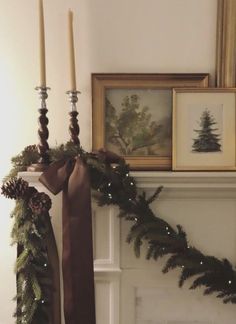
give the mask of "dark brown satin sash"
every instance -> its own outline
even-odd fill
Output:
[[[39,180],[46,186],[48,190],[55,194],[63,190],[63,251],[62,262],[64,286],[64,311],[66,324],[95,324],[95,307],[94,284],[92,238],[91,198],[90,187],[90,182],[87,168],[79,157],[74,160],[62,160],[51,164],[45,172],[41,176]]]
[[[60,273],[59,266],[60,266],[55,237],[54,234],[49,214],[45,219],[47,223],[47,227],[49,230],[46,237],[46,244],[48,253],[49,265],[51,269],[52,273],[52,281],[53,287],[51,293],[51,301],[52,299],[51,307],[49,311],[49,323],[52,324],[61,324],[61,305],[60,282]]]

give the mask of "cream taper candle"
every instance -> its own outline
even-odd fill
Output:
[[[68,22],[69,40],[69,49],[70,67],[70,74],[71,86],[70,90],[73,91],[77,90],[76,89],[76,76],[75,57],[74,41],[73,26],[73,13],[70,9],[69,11],[68,16]]]
[[[39,52],[40,58],[40,86],[42,87],[46,87],[46,69],[45,50],[45,39],[44,20],[44,15],[43,4],[43,0],[39,0],[39,48],[40,54]]]

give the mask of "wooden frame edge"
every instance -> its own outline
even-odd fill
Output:
[[[230,88],[173,88],[172,92],[173,94],[172,99],[173,97],[172,110],[172,164],[172,170],[175,171],[205,171],[209,172],[214,171],[236,171],[236,140],[235,143],[235,166],[228,167],[230,166],[215,167],[213,166],[208,169],[205,167],[183,167],[177,166],[177,159],[176,136],[176,131],[177,127],[176,116],[177,112],[176,111],[176,98],[178,93],[234,93],[235,95],[235,137],[236,135],[236,90],[235,86]]]

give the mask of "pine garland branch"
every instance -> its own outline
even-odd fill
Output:
[[[169,225],[166,221],[155,215],[149,205],[157,199],[162,190],[162,187],[158,188],[150,198],[147,198],[145,192],[138,194],[135,182],[129,175],[127,171],[127,166],[120,164],[111,170],[109,166],[97,167],[93,162],[93,174],[96,174],[96,178],[100,178],[101,183],[93,188],[99,191],[100,195],[96,197],[101,205],[118,205],[120,209],[119,217],[135,222],[131,228],[127,238],[128,243],[134,243],[134,249],[136,257],[140,256],[140,250],[145,240],[148,244],[147,259],[157,259],[166,255],[170,255],[163,270],[163,274],[178,267],[181,271],[179,282],[180,288],[187,279],[197,276],[190,288],[195,289],[201,286],[205,287],[204,294],[218,293],[217,298],[223,298],[223,303],[236,303],[236,272],[228,260],[222,261],[216,258],[205,255],[193,247],[189,246],[186,234],[179,224],[176,230]],[[127,185],[128,180],[132,185],[132,192],[129,191]],[[121,179],[117,184],[113,179]],[[113,184],[107,187],[106,183]],[[124,178],[126,182],[124,186]]]
[[[50,202],[50,198],[43,193],[38,193],[36,189],[29,187],[27,183],[21,179],[12,178],[2,186],[2,193],[8,198],[16,199],[16,205],[14,210],[11,215],[14,220],[14,225],[12,231],[12,239],[13,243],[18,244],[18,251],[20,251],[15,264],[15,272],[17,276],[17,294],[15,298],[17,302],[17,308],[15,314],[17,323],[35,324],[36,323],[48,323],[48,303],[50,300],[52,286],[52,282],[50,270],[48,266],[49,262],[47,254],[47,249],[45,245],[45,239],[49,229],[46,226],[45,218],[49,217],[48,212],[51,206]],[[44,318],[44,322],[40,321]]]

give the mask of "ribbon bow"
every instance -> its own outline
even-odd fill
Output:
[[[54,194],[63,191],[63,208],[62,212],[63,222],[63,247],[62,264],[64,292],[64,315],[66,324],[96,324],[95,313],[94,279],[93,260],[92,235],[91,201],[90,186],[90,181],[87,168],[81,159],[78,157],[74,159],[61,160],[51,164],[45,172],[40,176],[39,180],[46,186],[48,190]]]

